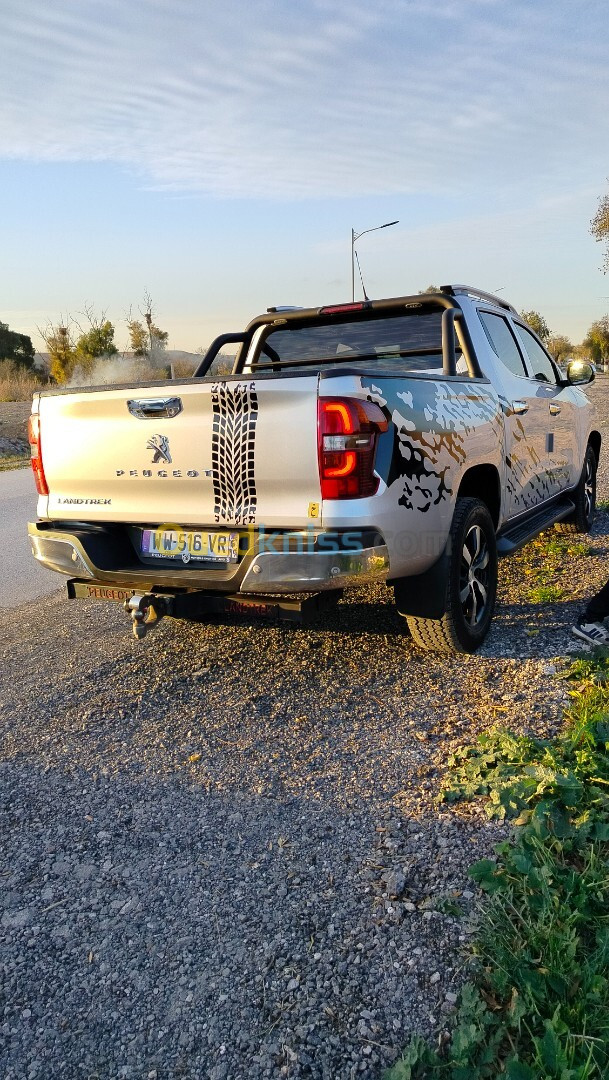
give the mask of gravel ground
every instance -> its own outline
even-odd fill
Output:
[[[31,400],[24,402],[0,402],[0,456],[17,453],[29,452],[27,429],[27,424],[31,409]]]
[[[524,556],[502,562],[500,600],[492,631],[479,656],[451,659],[416,652],[382,587],[360,591],[307,630],[270,625],[186,625],[166,620],[140,644],[134,641],[119,606],[67,601],[60,595],[0,617],[0,724],[4,746],[0,767],[1,905],[0,1055],[3,1080],[134,1078],[227,1080],[379,1078],[412,1033],[441,1034],[462,979],[474,894],[466,875],[472,861],[489,853],[504,832],[475,808],[447,811],[434,804],[447,754],[498,722],[535,733],[556,731],[566,696],[554,673],[577,643],[568,631],[582,600],[606,578],[609,514],[598,514],[590,553],[564,568],[571,600],[546,606],[522,601]],[[604,415],[609,413],[609,379],[600,378],[591,390]],[[600,473],[600,497],[609,498],[608,465]]]

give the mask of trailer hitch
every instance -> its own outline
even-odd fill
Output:
[[[150,593],[144,594],[136,593],[124,601],[124,609],[131,615],[133,632],[134,636],[138,639],[142,639],[150,628],[158,623],[163,616],[170,613],[170,602],[172,598]]]
[[[323,591],[298,598],[280,595],[254,595],[207,593],[202,590],[181,590],[174,593],[142,592],[135,586],[70,579],[67,583],[67,592],[70,599],[84,598],[120,602],[131,617],[134,636],[139,640],[165,616],[187,621],[206,622],[210,619],[239,617],[277,620],[299,624],[309,624],[322,612],[334,606],[342,598],[342,590]]]

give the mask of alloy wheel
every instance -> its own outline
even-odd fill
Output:
[[[590,521],[594,509],[595,495],[595,473],[594,466],[589,453],[586,459],[586,468],[585,472],[583,497],[584,503],[584,511],[586,519]]]
[[[476,628],[485,617],[489,596],[489,579],[490,557],[489,549],[485,534],[480,525],[473,525],[468,531],[464,539],[461,558],[459,596],[464,620],[471,629]]]

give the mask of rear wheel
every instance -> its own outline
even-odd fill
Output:
[[[588,445],[581,476],[574,495],[575,509],[571,516],[555,526],[557,530],[563,533],[589,533],[594,518],[596,502],[596,482],[597,460],[592,446]]]
[[[439,620],[407,616],[408,627],[415,643],[424,649],[447,653],[471,653],[482,643],[489,629],[495,604],[497,584],[497,555],[494,525],[486,505],[476,498],[462,498],[457,500],[449,540],[449,563],[445,613]]]

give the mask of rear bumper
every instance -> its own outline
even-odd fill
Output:
[[[278,554],[264,553],[255,557],[240,586],[240,590],[247,593],[287,593],[342,588],[386,579],[389,568],[389,557],[385,544],[354,551],[300,553],[292,552]]]
[[[201,589],[228,593],[261,594],[285,594],[333,590],[385,580],[389,571],[389,551],[378,534],[372,544],[367,542],[367,533],[362,533],[362,546],[335,550],[317,550],[307,534],[285,534],[286,538],[297,550],[262,551],[256,541],[237,564],[203,569],[186,566],[148,566],[137,560],[131,547],[125,541],[124,532],[111,529],[79,527],[67,530],[48,522],[38,522],[27,525],[33,555],[42,565],[70,577],[149,590],[153,588]]]

